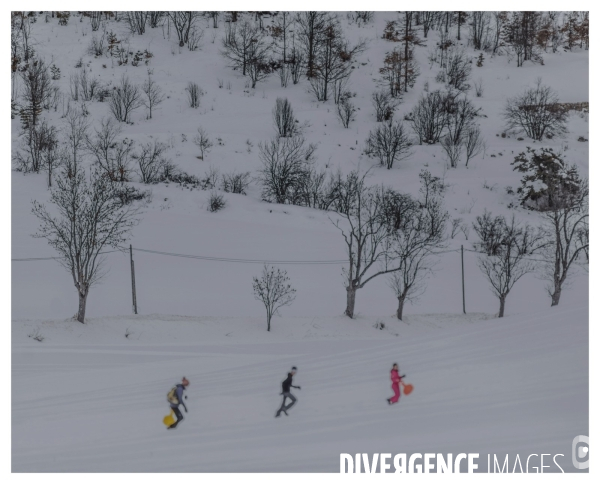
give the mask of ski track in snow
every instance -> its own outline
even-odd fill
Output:
[[[244,320],[228,320],[218,336],[209,326],[175,317],[189,332],[185,342],[160,341],[171,321],[143,317],[134,322],[107,318],[84,326],[74,322],[13,321],[12,392],[12,472],[167,472],[277,472],[338,472],[340,453],[375,452],[471,452],[488,453],[561,453],[570,458],[570,442],[575,435],[588,433],[588,403],[587,332],[587,308],[562,307],[535,314],[488,320],[445,323],[443,315],[429,316],[436,328],[397,323],[380,332],[362,322],[363,328],[348,320],[350,337],[329,338],[342,321],[320,320],[318,334],[308,337],[296,327],[314,328],[315,320],[281,319],[271,335],[264,330],[252,340],[228,343],[226,333],[236,326],[243,330]],[[165,393],[184,374],[190,381],[185,419],[174,431],[166,431],[161,418],[169,412]],[[293,391],[299,400],[287,417],[273,418],[280,403],[280,384],[291,365],[300,367],[294,383],[303,389]],[[402,396],[399,405],[389,407],[384,399],[391,395],[388,369],[395,360],[416,390],[409,396]],[[36,327],[48,338],[39,344],[26,336]],[[135,335],[143,329],[141,340],[126,341],[123,335],[126,326]],[[105,339],[98,344],[95,329],[104,325]]]

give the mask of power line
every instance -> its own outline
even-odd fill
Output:
[[[63,258],[59,257],[40,257],[38,258],[11,258],[11,261],[16,262],[42,261],[47,260],[59,260]],[[122,252],[121,248],[114,250],[101,252],[98,254],[105,254],[117,252]]]
[[[318,261],[310,260],[266,260],[246,259],[236,258],[216,257],[196,255],[174,253],[159,251],[137,248],[132,248],[135,251],[150,253],[174,257],[195,259],[204,260],[226,262],[248,263],[261,264],[269,263],[270,264],[287,264],[310,265],[338,264],[347,262],[347,260],[322,260]]]
[[[257,264],[280,264],[303,265],[320,265],[343,264],[349,262],[346,259],[342,260],[273,260],[251,259],[220,257],[175,253],[138,248],[133,247],[134,252],[135,251],[160,255],[174,257],[201,260],[236,263]],[[52,260],[58,260],[62,258],[58,257],[47,257],[45,258],[15,258],[10,261],[29,261]],[[458,249],[448,250],[428,253],[432,255],[438,255],[453,252],[458,252]],[[123,252],[130,249],[122,247],[119,249],[100,253],[105,254],[115,252]]]
[[[522,260],[526,260],[535,262],[546,263],[553,263],[553,261],[547,261],[549,260],[530,258],[524,257],[520,257],[521,261]],[[468,249],[463,249],[466,251],[476,253],[482,255],[486,255],[485,252],[481,252],[476,250]],[[572,263],[580,266],[584,266],[587,264],[577,263],[579,262],[574,262]],[[516,256],[515,256],[511,256],[510,258],[520,258]]]

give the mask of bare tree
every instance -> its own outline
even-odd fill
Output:
[[[188,94],[188,99],[190,107],[194,108],[198,108],[200,105],[200,99],[204,94],[203,90],[202,90],[197,83],[189,81],[185,90]]]
[[[286,271],[280,269],[275,266],[269,266],[265,263],[261,277],[253,277],[253,290],[255,299],[259,300],[264,304],[267,314],[267,331],[270,331],[272,316],[278,313],[278,310],[284,306],[288,306],[294,301],[296,291],[289,283],[290,280]]]
[[[384,60],[384,65],[379,71],[384,81],[389,86],[389,92],[392,97],[400,99],[409,87],[413,87],[420,72],[418,64],[414,60],[412,56],[412,49],[409,53],[409,57],[405,57],[403,50],[399,48],[394,48],[392,52],[386,53]]]
[[[490,20],[490,12],[484,11],[471,11],[470,36],[471,34],[470,40],[475,50],[481,50],[484,45],[484,37],[488,31]]]
[[[13,159],[21,171],[38,173],[46,164],[46,159],[49,155],[53,162],[57,146],[57,141],[56,130],[53,126],[49,126],[44,119],[36,126],[30,125],[25,130],[21,143],[22,150],[17,150],[14,155]],[[48,182],[51,183],[51,177]]]
[[[293,12],[283,11],[280,11],[276,17],[274,26],[272,28],[272,36],[277,43],[278,49],[282,57],[282,64],[285,65],[288,60],[288,53],[290,40],[290,36],[294,29],[295,19]]]
[[[543,232],[534,230],[531,226],[518,224],[513,215],[509,223],[503,216],[492,217],[490,213],[486,211],[483,216],[478,216],[473,226],[480,239],[475,248],[483,254],[478,259],[478,264],[483,273],[487,276],[493,290],[500,302],[498,317],[504,316],[506,298],[516,282],[526,274],[535,271],[535,262],[530,260],[530,256],[544,247],[545,243]]]
[[[149,19],[150,27],[152,28],[156,28],[160,26],[163,22],[164,20],[165,12],[161,11],[150,11],[149,14]]]
[[[293,85],[298,84],[301,76],[301,71],[304,64],[304,54],[299,50],[293,47],[288,63],[290,67],[290,71],[292,79]]]
[[[119,85],[115,86],[109,99],[109,108],[111,112],[118,121],[128,123],[130,122],[130,118],[133,111],[143,105],[143,100],[137,85],[131,83],[128,78],[123,74]]]
[[[221,13],[222,12],[214,11],[210,11],[209,14],[213,21],[213,28],[218,28],[218,20]]]
[[[71,167],[74,173],[77,173],[80,160],[79,156],[81,152],[85,147],[86,142],[88,135],[88,131],[89,125],[82,111],[72,108],[66,116],[65,125],[62,130],[65,133],[67,142],[67,148],[70,159]]]
[[[270,44],[265,33],[256,25],[246,20],[239,24],[230,23],[228,31],[223,39],[222,43],[224,50],[220,53],[231,62],[231,66],[235,69],[241,69],[243,76],[249,74],[249,69],[250,63],[255,63],[255,70],[259,70],[259,66],[268,57]],[[260,75],[260,71],[254,73]]]
[[[561,154],[545,147],[539,151],[528,148],[526,153],[519,154],[512,163],[517,171],[523,173],[521,185],[517,190],[521,203],[526,208],[541,212],[545,222],[544,226],[548,243],[543,252],[544,266],[543,276],[550,281],[548,291],[551,297],[553,306],[558,304],[566,280],[572,269],[582,255],[588,256],[589,238],[589,191],[588,180],[580,178],[579,171],[575,165],[567,166]]]
[[[289,137],[294,136],[297,132],[296,120],[290,103],[287,98],[276,98],[276,104],[273,110],[273,118],[275,126],[280,137]]]
[[[425,45],[419,37],[414,27],[415,15],[416,12],[410,11],[403,11],[402,13],[401,26],[399,34],[399,41],[403,44],[404,50],[403,55],[405,66],[403,73],[404,81],[404,92],[408,92],[408,87],[413,85],[418,74],[418,68],[417,64],[413,62],[413,52],[415,47]]]
[[[64,150],[59,145],[59,141],[57,136],[57,132],[53,126],[48,129],[48,134],[46,140],[46,146],[43,152],[42,162],[44,168],[47,172],[48,176],[47,180],[48,182],[48,187],[51,189],[54,172],[60,165],[64,156]]]
[[[448,122],[448,112],[447,105],[449,101],[449,95],[436,90],[421,97],[417,104],[410,114],[409,120],[412,127],[419,139],[419,144],[427,143],[432,144],[438,142]]]
[[[345,314],[350,318],[354,317],[356,297],[356,292],[377,276],[395,271],[396,267],[386,266],[389,235],[388,225],[386,217],[382,216],[385,199],[385,190],[378,187],[368,187],[365,182],[366,173],[361,176],[357,171],[353,171],[337,186],[337,201],[333,208],[337,213],[335,220],[330,219],[335,226],[340,230],[345,241],[348,260],[348,267],[343,269],[343,276],[347,294]]]
[[[347,96],[344,96],[337,106],[337,110],[338,116],[341,121],[344,128],[349,128],[350,122],[354,120],[354,113],[357,111],[354,105]]]
[[[142,36],[145,32],[146,24],[150,16],[151,11],[125,11],[125,19],[128,25],[131,32]]]
[[[207,134],[200,126],[197,130],[197,133],[194,138],[194,144],[199,148],[200,152],[200,159],[204,160],[205,154],[209,153],[213,145],[213,143],[210,139]]]
[[[546,261],[544,275],[550,282],[547,288],[552,301],[550,306],[555,306],[559,304],[562,291],[568,276],[572,271],[572,266],[584,255],[589,261],[589,209],[588,204],[589,190],[587,180],[582,180],[577,194],[569,197],[556,204],[554,208],[543,213],[546,228],[549,239],[549,246],[544,250],[543,254]]]
[[[394,99],[389,93],[382,91],[372,93],[372,103],[375,109],[376,118],[377,122],[391,121],[394,113],[394,111],[399,104],[399,100]]]
[[[396,314],[398,319],[402,320],[404,304],[420,294],[425,280],[432,271],[434,262],[432,252],[437,249],[443,248],[445,239],[445,228],[448,217],[447,212],[443,210],[440,196],[429,196],[427,201],[414,199],[410,196],[390,191],[386,198],[386,204],[384,209],[391,232],[388,250],[386,256],[389,260],[387,265],[397,267],[396,271],[391,273],[388,283],[394,292],[398,302]]]
[[[560,106],[558,96],[553,89],[542,84],[542,79],[538,78],[534,87],[527,90],[522,94],[508,100],[503,114],[509,129],[518,128],[524,130],[527,135],[537,141],[541,141],[544,136],[560,136],[566,133],[566,123],[568,119],[568,112]]]
[[[167,149],[167,145],[155,139],[151,142],[145,143],[140,146],[139,152],[133,154],[132,158],[138,162],[138,171],[142,183],[151,184],[159,180],[160,176],[167,165],[169,161],[165,158],[164,154]]]
[[[48,107],[51,95],[51,79],[46,66],[42,59],[37,59],[30,63],[29,67],[20,73],[23,81],[23,107],[21,111],[21,117],[25,125],[30,124],[35,126],[43,109]]]
[[[468,166],[470,159],[476,156],[482,152],[485,148],[485,142],[481,134],[479,126],[470,126],[466,131],[464,137],[464,145],[466,157],[466,162],[465,166]]]
[[[268,35],[262,30],[258,30],[251,43],[247,53],[247,72],[252,82],[250,86],[254,89],[257,83],[264,80],[273,72],[273,68],[271,62],[272,41]]]
[[[166,14],[173,25],[177,33],[180,47],[182,47],[188,43],[190,32],[197,19],[202,13],[198,11],[168,11]]]
[[[126,139],[121,141],[117,139],[121,132],[120,126],[112,118],[108,118],[101,121],[100,129],[95,129],[95,136],[86,136],[86,147],[89,153],[94,157],[95,161],[103,172],[113,181],[124,182],[129,181],[131,159],[134,142]]]
[[[344,36],[340,25],[336,20],[330,19],[324,29],[320,38],[319,44],[315,47],[313,61],[310,69],[313,75],[309,76],[311,88],[318,101],[328,101],[330,91],[337,92],[338,96],[334,96],[334,102],[339,102],[340,91],[339,86],[348,79],[352,71],[352,63],[365,48],[365,42],[360,42],[351,46]]]
[[[409,157],[411,153],[410,149],[411,143],[402,122],[395,122],[392,121],[379,124],[374,131],[371,131],[366,142],[365,152],[368,156],[377,158],[387,169],[391,169],[396,161],[400,161]]]
[[[450,164],[451,168],[456,168],[460,159],[462,155],[463,149],[463,142],[462,138],[457,141],[453,139],[453,137],[448,134],[442,138],[441,142],[441,146],[445,153]]]
[[[301,188],[314,158],[315,145],[310,144],[306,147],[304,138],[299,136],[288,138],[282,138],[278,137],[268,142],[259,143],[259,155],[262,163],[262,167],[259,173],[259,180],[263,187],[262,195],[265,200],[277,203],[294,203],[301,194]]]
[[[95,283],[104,275],[103,270],[104,260],[102,253],[108,248],[119,249],[127,240],[131,229],[139,220],[140,207],[133,204],[124,205],[118,195],[118,186],[99,172],[92,172],[89,182],[83,170],[74,172],[70,162],[67,158],[64,165],[51,190],[50,203],[56,208],[50,212],[44,204],[34,201],[32,211],[40,222],[40,227],[33,237],[44,238],[58,253],[60,262],[71,275],[78,294],[79,301],[77,319],[81,323],[85,322],[86,303],[90,288]],[[57,210],[59,215],[53,215]]]
[[[447,84],[458,91],[464,92],[469,90],[470,86],[467,82],[471,72],[471,61],[463,50],[451,49],[448,53],[444,70]]]
[[[454,144],[460,144],[464,138],[468,129],[474,125],[474,121],[480,110],[475,108],[469,99],[465,96],[454,98],[448,96],[445,103],[445,108],[447,112],[447,133]]]
[[[330,21],[330,13],[321,11],[307,11],[298,13],[296,19],[298,40],[302,46],[307,64],[307,76],[310,80],[314,76],[315,64],[315,59],[317,51],[324,36],[324,32]]]
[[[147,80],[143,83],[142,90],[147,97],[143,100],[144,105],[149,109],[149,119],[152,119],[152,109],[156,106],[160,104],[164,100],[164,96],[160,87],[156,84],[151,75],[149,70]]]
[[[223,192],[246,195],[246,191],[250,183],[251,176],[250,172],[237,173],[233,173],[227,174],[222,175],[222,188]]]

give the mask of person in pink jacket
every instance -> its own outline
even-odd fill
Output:
[[[405,377],[406,375],[399,376],[399,371],[398,364],[394,362],[392,369],[390,373],[390,377],[392,382],[391,386],[394,392],[394,396],[387,399],[388,404],[393,404],[398,402],[400,398],[400,387],[401,379]]]

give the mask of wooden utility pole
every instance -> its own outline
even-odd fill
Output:
[[[136,295],[135,278],[134,263],[132,253],[132,246],[130,243],[130,256],[131,270],[132,292],[132,301],[134,314],[137,314],[137,304]]]
[[[464,268],[464,258],[463,245],[461,245],[461,258],[462,278],[462,295],[463,309],[463,313],[466,314],[465,303],[465,297]]]

